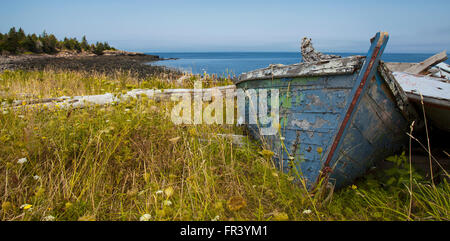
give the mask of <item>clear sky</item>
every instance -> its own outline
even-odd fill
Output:
[[[450,0],[374,0],[370,1],[358,0],[293,1],[285,0],[250,0],[225,0],[221,1],[177,0],[142,1],[138,0],[119,1],[111,0],[84,0],[62,1],[43,0],[35,1],[15,0],[13,1],[2,1],[0,11],[0,32],[7,32],[11,26],[21,27],[28,33],[32,32],[40,33],[44,30],[60,38],[67,36],[80,38],[85,34],[89,41],[106,41],[118,48],[133,51],[155,52],[196,51],[298,51],[300,39],[304,36],[311,37],[316,48],[322,51],[341,52],[366,52],[369,45],[369,40],[378,30],[389,31],[391,38],[386,52],[397,53],[434,53],[445,49],[450,50]]]

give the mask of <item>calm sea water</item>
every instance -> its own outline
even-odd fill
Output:
[[[154,65],[166,66],[170,68],[174,68],[186,72],[197,74],[202,74],[205,72],[212,74],[238,76],[242,73],[261,68],[264,68],[271,64],[282,64],[287,65],[301,62],[301,54],[294,52],[200,52],[196,53],[147,53],[157,55],[163,58],[180,58],[176,60],[167,60],[149,63],[149,64]],[[385,53],[382,57],[383,60],[389,62],[419,62],[424,60],[433,55],[434,54],[393,54]],[[344,57],[354,55],[364,55],[367,53],[334,53]],[[445,62],[450,64],[449,59]]]

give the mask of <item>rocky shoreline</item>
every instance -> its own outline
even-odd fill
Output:
[[[41,70],[50,69],[63,70],[97,72],[108,74],[113,74],[118,71],[129,72],[140,77],[145,77],[174,71],[161,66],[153,66],[145,64],[149,62],[165,60],[155,55],[147,55],[142,53],[121,51],[107,51],[102,55],[97,55],[90,53],[78,53],[65,51],[54,55],[44,54],[26,54],[18,55],[0,56],[0,72],[7,70]]]

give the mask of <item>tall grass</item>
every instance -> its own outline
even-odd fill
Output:
[[[197,76],[185,76],[181,83],[166,74],[162,74],[143,78],[139,78],[129,72],[118,71],[106,74],[101,72],[73,71],[63,71],[55,69],[48,69],[44,71],[25,71],[21,70],[11,71],[7,70],[0,74],[0,97],[4,100],[46,98],[66,96],[89,95],[120,92],[126,90],[141,88],[155,88],[159,89],[176,88],[194,88],[194,81],[200,78]],[[224,85],[231,84],[230,79],[225,79],[219,82],[208,75],[202,77],[203,87],[205,88],[217,85]]]
[[[381,172],[369,175],[352,186],[326,195],[311,195],[300,185],[292,183],[293,177],[281,172],[274,167],[271,159],[258,144],[250,140],[242,146],[234,146],[231,140],[211,133],[243,133],[243,128],[226,125],[174,125],[170,120],[171,102],[155,102],[145,97],[109,106],[92,106],[76,110],[37,108],[3,108],[0,112],[0,197],[2,205],[0,215],[2,220],[239,220],[408,220],[409,199],[408,186],[403,184],[404,174]],[[18,94],[38,95],[43,98],[58,96],[65,91],[65,95],[81,95],[141,88],[191,87],[195,77],[189,78],[180,86],[157,77],[141,80],[123,74],[113,78],[101,75],[76,72],[46,71],[42,72],[6,71],[0,75],[0,90],[4,91],[2,101],[19,98]],[[434,189],[416,174],[414,183],[411,220],[448,220],[450,190],[447,182],[439,184]],[[395,170],[403,171],[403,166],[397,166]],[[395,179],[390,185],[385,179]]]

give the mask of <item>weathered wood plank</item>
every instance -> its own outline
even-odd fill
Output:
[[[391,62],[386,62],[385,64],[389,69],[389,70],[393,72],[395,71],[399,72],[403,72],[408,69],[418,64],[416,63],[409,63]]]
[[[438,65],[435,66],[429,69],[429,76],[445,79],[443,80],[447,82],[448,83],[450,83],[450,73],[449,73],[438,67],[437,67]]]
[[[315,62],[320,61],[333,59],[337,58],[341,58],[341,56],[335,55],[330,55],[324,54],[315,50],[312,44],[311,39],[304,37],[302,40],[301,47],[302,61],[306,63],[309,62]]]
[[[450,73],[450,65],[445,63],[440,63],[436,65],[436,67],[448,73]]]
[[[446,51],[441,52],[429,58],[424,61],[413,66],[403,71],[404,72],[412,74],[419,74],[424,71],[428,69],[430,67],[446,60],[447,60],[447,56]]]
[[[450,84],[435,78],[427,76],[419,76],[406,73],[398,72],[394,72],[393,74],[395,78],[402,88],[406,93],[410,99],[421,100],[420,94],[431,103],[437,105],[444,106],[450,108]]]
[[[249,80],[257,80],[275,78],[284,78],[307,77],[318,76],[341,75],[351,74],[360,68],[365,58],[364,56],[351,56],[351,57],[327,60],[323,61],[304,63],[300,63],[286,66],[282,65],[272,65],[266,68],[260,69],[242,74],[235,83],[236,84]]]
[[[445,131],[450,132],[450,83],[447,83],[440,79],[427,76],[421,76],[400,72],[395,72],[394,75],[398,82],[404,90],[411,101],[417,102],[420,106],[424,105],[425,113],[427,117],[435,127]]]
[[[435,70],[435,72],[430,74],[432,75],[430,76],[446,79],[447,84],[448,83],[450,83],[450,65],[447,64],[442,62],[443,63],[440,63],[431,68],[430,70]]]

